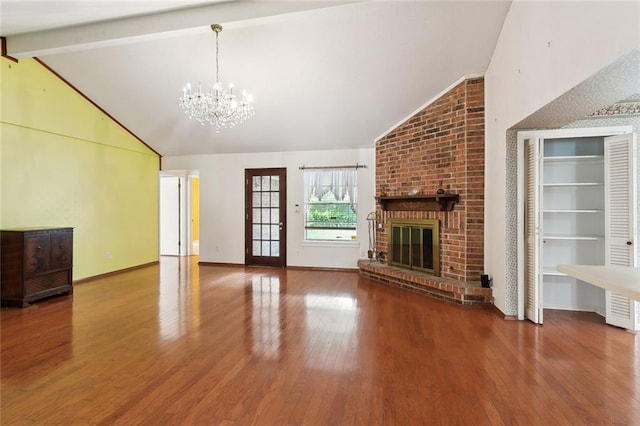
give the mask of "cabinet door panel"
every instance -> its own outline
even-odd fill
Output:
[[[24,261],[25,275],[32,275],[45,272],[49,269],[50,259],[50,240],[48,232],[47,234],[34,234],[25,236],[25,256]]]
[[[540,270],[541,262],[540,213],[541,209],[540,184],[542,171],[540,167],[540,143],[538,138],[526,139],[526,174],[527,198],[525,202],[526,260],[527,273],[525,279],[525,316],[534,323],[543,324],[543,303],[542,275]]]
[[[606,265],[635,266],[637,244],[634,240],[636,236],[637,219],[635,215],[636,174],[635,167],[635,135],[628,135],[613,136],[605,139],[605,176],[606,212],[605,220],[606,224]],[[633,331],[640,329],[640,322],[636,313],[640,308],[640,302],[634,301],[607,290],[606,295],[606,322]]]
[[[70,268],[72,265],[72,248],[73,236],[71,232],[51,232],[51,269],[66,268]]]

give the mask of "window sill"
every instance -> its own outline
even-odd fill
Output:
[[[315,247],[320,247],[324,246],[329,247],[359,247],[360,245],[359,240],[323,240],[313,241],[305,240],[302,242],[302,246]]]

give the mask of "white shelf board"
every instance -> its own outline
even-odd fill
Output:
[[[574,235],[551,234],[544,234],[542,239],[555,240],[603,240],[605,236],[601,235],[578,235],[572,234]]]
[[[567,276],[566,274],[559,271],[554,267],[543,267],[542,273],[544,274],[542,275],[553,276]]]
[[[616,293],[629,298],[640,301],[640,268],[617,266],[574,265],[560,264],[558,269],[570,276],[580,280]]]
[[[554,161],[563,162],[570,161],[572,162],[577,160],[581,161],[588,160],[604,160],[604,155],[584,155],[582,156],[547,156],[543,157],[544,161]]]
[[[544,183],[543,186],[546,187],[593,187],[602,186],[605,184],[602,182],[563,182],[559,183]]]
[[[542,212],[545,213],[601,213],[605,211],[602,209],[546,209]]]

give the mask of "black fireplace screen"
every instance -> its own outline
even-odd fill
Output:
[[[432,219],[424,220],[389,220],[389,244],[390,262],[392,265],[429,272],[439,277],[439,225],[438,220]]]

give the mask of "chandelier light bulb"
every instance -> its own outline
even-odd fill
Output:
[[[210,27],[216,34],[216,73],[215,84],[209,89],[203,92],[199,82],[197,91],[192,92],[190,82],[183,90],[183,96],[179,98],[181,108],[189,118],[198,121],[201,125],[209,124],[214,126],[217,134],[222,128],[231,128],[251,117],[255,114],[252,103],[252,97],[243,88],[241,97],[237,97],[233,92],[234,84],[229,82],[229,92],[225,91],[219,81],[218,37],[223,28],[219,24],[215,24]]]

